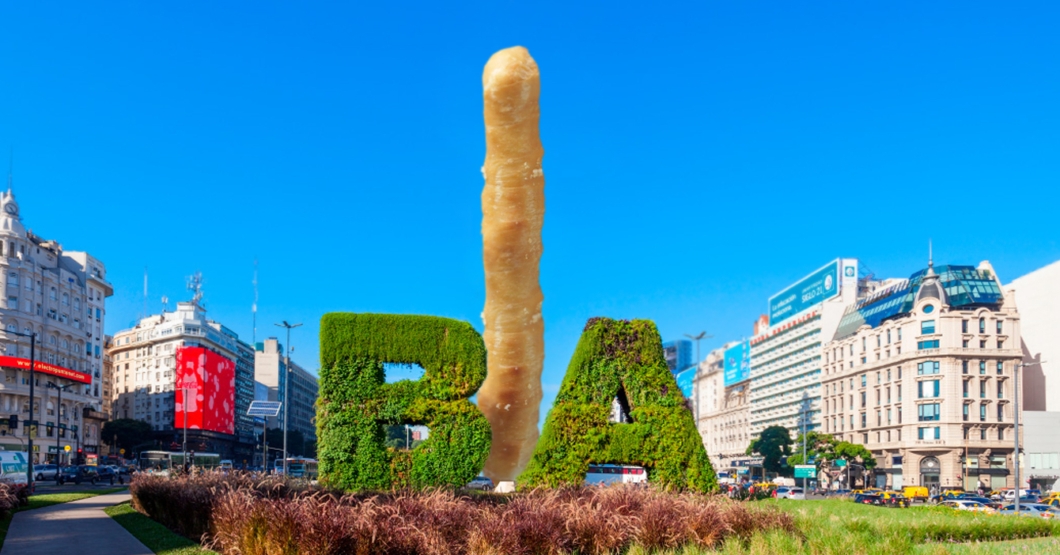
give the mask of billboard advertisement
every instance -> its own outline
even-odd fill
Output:
[[[834,297],[839,294],[840,286],[840,263],[838,259],[829,263],[798,282],[775,295],[769,299],[769,314],[770,326],[774,326],[795,315],[819,303]]]
[[[33,371],[72,380],[84,384],[90,384],[92,380],[89,373],[82,372],[35,360],[33,363]],[[12,368],[26,371],[30,371],[30,360],[24,358],[5,356],[0,356],[0,367]]]
[[[235,365],[233,361],[219,354],[201,347],[180,347],[176,353],[175,415],[174,428],[183,429],[185,425],[185,408],[187,429],[199,429],[234,435],[235,413]]]
[[[698,368],[691,368],[675,375],[676,381],[679,388],[682,392],[686,399],[692,399],[694,392],[694,379]]]
[[[748,340],[744,340],[726,350],[724,354],[724,386],[728,387],[734,384],[745,381],[750,378],[750,349]]]

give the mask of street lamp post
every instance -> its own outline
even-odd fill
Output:
[[[696,364],[700,363],[700,341],[705,338],[713,338],[713,335],[708,335],[704,330],[698,334],[694,336],[689,334],[684,335],[696,342]]]
[[[69,384],[62,386],[58,386],[51,382],[47,382],[45,387],[56,389],[58,392],[58,397],[56,409],[57,413],[56,440],[56,459],[57,467],[61,466],[61,461],[60,438],[59,429],[61,429],[62,406],[61,401],[62,392],[68,388],[72,387],[77,384]]]
[[[1014,451],[1013,460],[1015,483],[1014,493],[1015,509],[1016,514],[1019,515],[1020,509],[1020,445],[1019,422],[1020,407],[1019,404],[1020,395],[1019,374],[1019,369],[1023,367],[1040,365],[1041,361],[1028,363],[1018,362],[1014,365],[1014,442],[1015,446]]]
[[[5,333],[9,333],[18,336],[30,338],[30,373],[29,388],[29,420],[26,425],[28,430],[33,430],[34,398],[35,364],[35,340],[36,334],[32,332],[28,334],[9,330]],[[27,483],[31,492],[33,488],[33,434],[28,434],[28,452]]]
[[[283,411],[284,415],[283,422],[283,467],[284,477],[288,476],[287,459],[287,444],[289,385],[290,364],[289,357],[291,348],[290,343],[290,333],[291,329],[301,326],[301,323],[295,324],[289,324],[286,320],[279,324],[274,325],[287,329],[287,338],[285,346],[284,390]]]

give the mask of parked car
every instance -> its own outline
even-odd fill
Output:
[[[854,503],[903,508],[908,507],[908,500],[901,494],[897,492],[881,492],[879,493],[866,493],[856,494],[854,498]]]
[[[468,489],[484,491],[493,491],[494,486],[491,480],[485,476],[479,475],[465,486]]]
[[[773,498],[782,499],[805,500],[805,490],[800,487],[779,486],[773,493]]]
[[[55,480],[58,472],[58,467],[54,464],[42,464],[40,465],[34,465],[35,480],[39,481],[46,480]]]
[[[946,507],[952,508],[956,510],[968,511],[992,514],[996,511],[985,503],[966,499],[951,499],[942,502],[940,505]]]
[[[60,485],[69,482],[76,484],[80,484],[87,481],[93,484],[97,483],[99,479],[98,474],[94,467],[82,465],[70,465],[62,468],[57,481]]]
[[[97,478],[98,482],[109,482],[112,486],[117,479],[117,473],[109,466],[96,466]]]
[[[1019,507],[1019,516],[1032,516],[1052,519],[1057,517],[1057,513],[1050,510],[1048,505],[1037,503],[1029,503],[1025,504],[1021,503]],[[1012,504],[1003,506],[999,513],[1005,515],[1013,515],[1017,514],[1015,504]]]

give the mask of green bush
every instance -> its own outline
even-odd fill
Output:
[[[588,322],[574,354],[560,390],[547,417],[541,438],[527,467],[519,479],[520,488],[581,484],[590,464],[636,464],[646,467],[649,481],[666,489],[706,492],[717,490],[716,478],[685,400],[665,362],[659,334],[653,322],[646,320],[622,321],[595,317]],[[628,402],[632,423],[610,423],[612,399],[623,396]]]
[[[325,485],[350,491],[464,485],[478,474],[489,452],[491,438],[489,424],[478,408],[466,400],[478,390],[486,375],[486,350],[481,336],[466,322],[431,316],[331,313],[322,317],[320,393],[317,410],[318,447],[320,478]],[[425,425],[431,430],[428,439],[410,451],[387,449],[384,426],[402,424]],[[421,380],[385,384],[384,363],[417,363],[426,370]]]

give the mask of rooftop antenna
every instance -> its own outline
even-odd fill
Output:
[[[253,322],[252,343],[256,345],[256,317],[258,301],[258,262],[255,257],[254,264],[253,281],[252,281],[254,292],[254,302],[252,306]]]
[[[929,239],[929,267],[933,267],[933,256],[932,241],[933,240]]]
[[[161,299],[163,307],[162,311],[163,313],[167,312],[168,306],[168,296],[164,295],[163,295]]]
[[[193,304],[199,305],[203,297],[202,288],[203,281],[201,272],[197,272],[187,279],[187,289],[193,292],[193,296],[191,300]]]
[[[13,146],[10,147],[9,163],[8,186],[8,195],[10,195],[12,191],[13,179]]]

